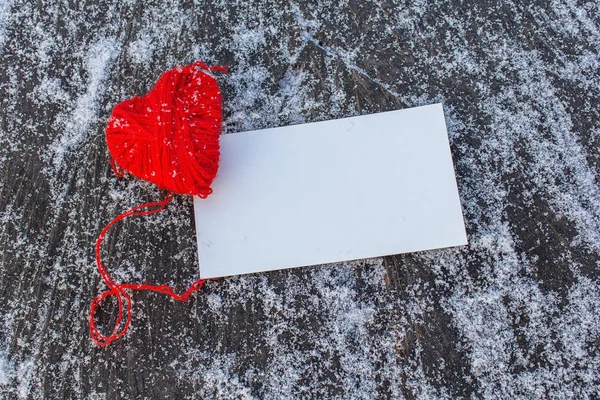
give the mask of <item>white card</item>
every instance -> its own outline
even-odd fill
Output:
[[[468,244],[465,229],[448,140],[442,104],[355,117],[225,135],[221,137],[221,160],[219,172],[212,186],[214,191],[207,199],[194,198],[195,217],[201,278],[211,278],[366,258]]]

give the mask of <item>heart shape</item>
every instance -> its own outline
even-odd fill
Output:
[[[203,63],[197,62],[191,65],[172,69],[164,73],[156,83],[153,89],[143,96],[131,98],[116,105],[107,124],[106,133],[107,144],[111,155],[116,163],[122,168],[137,177],[156,184],[159,188],[182,194],[195,195],[205,199],[212,191],[211,184],[217,174],[220,154],[219,140],[222,118],[221,94],[216,79],[209,73],[215,70],[223,70],[222,67],[208,67]]]

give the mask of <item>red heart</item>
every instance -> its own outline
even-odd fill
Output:
[[[217,173],[220,153],[219,142],[222,118],[221,94],[215,78],[209,73],[214,69],[222,69],[218,67],[209,68],[203,63],[197,62],[192,65],[171,69],[161,76],[152,90],[143,96],[126,100],[116,105],[108,122],[106,130],[107,145],[112,156],[118,165],[133,175],[176,193],[194,195],[204,198],[212,192],[211,185]]]

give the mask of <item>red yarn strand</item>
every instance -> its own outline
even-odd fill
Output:
[[[118,284],[114,282],[105,266],[101,260],[101,245],[108,230],[116,223],[130,216],[139,216],[155,214],[163,210],[172,199],[174,194],[169,191],[162,201],[146,203],[135,207],[119,215],[103,228],[96,242],[95,252],[97,268],[104,282],[110,289],[98,295],[92,301],[89,318],[90,334],[95,343],[101,346],[107,346],[113,341],[123,336],[127,331],[131,322],[131,311],[132,301],[130,296],[124,289],[143,291],[153,291],[166,294],[179,301],[187,301],[192,293],[200,289],[203,285],[205,280],[200,279],[196,281],[181,295],[176,294],[172,288],[166,285],[132,284]],[[96,326],[95,317],[95,311],[102,302],[107,296],[116,296],[118,305],[118,315],[112,332],[109,336],[101,334]],[[122,323],[124,313],[126,322]],[[125,310],[123,303],[126,303]]]
[[[114,174],[119,178],[122,178],[124,175],[124,173],[118,166],[115,162],[114,159],[111,158],[110,160],[110,164]]]

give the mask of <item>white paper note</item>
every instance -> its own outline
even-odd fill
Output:
[[[213,184],[213,193],[206,199],[194,198],[195,215],[201,278],[210,278],[320,264],[461,245],[467,241],[448,140],[442,105],[436,104],[416,108],[327,121],[225,135],[221,137],[222,154],[219,172]]]

